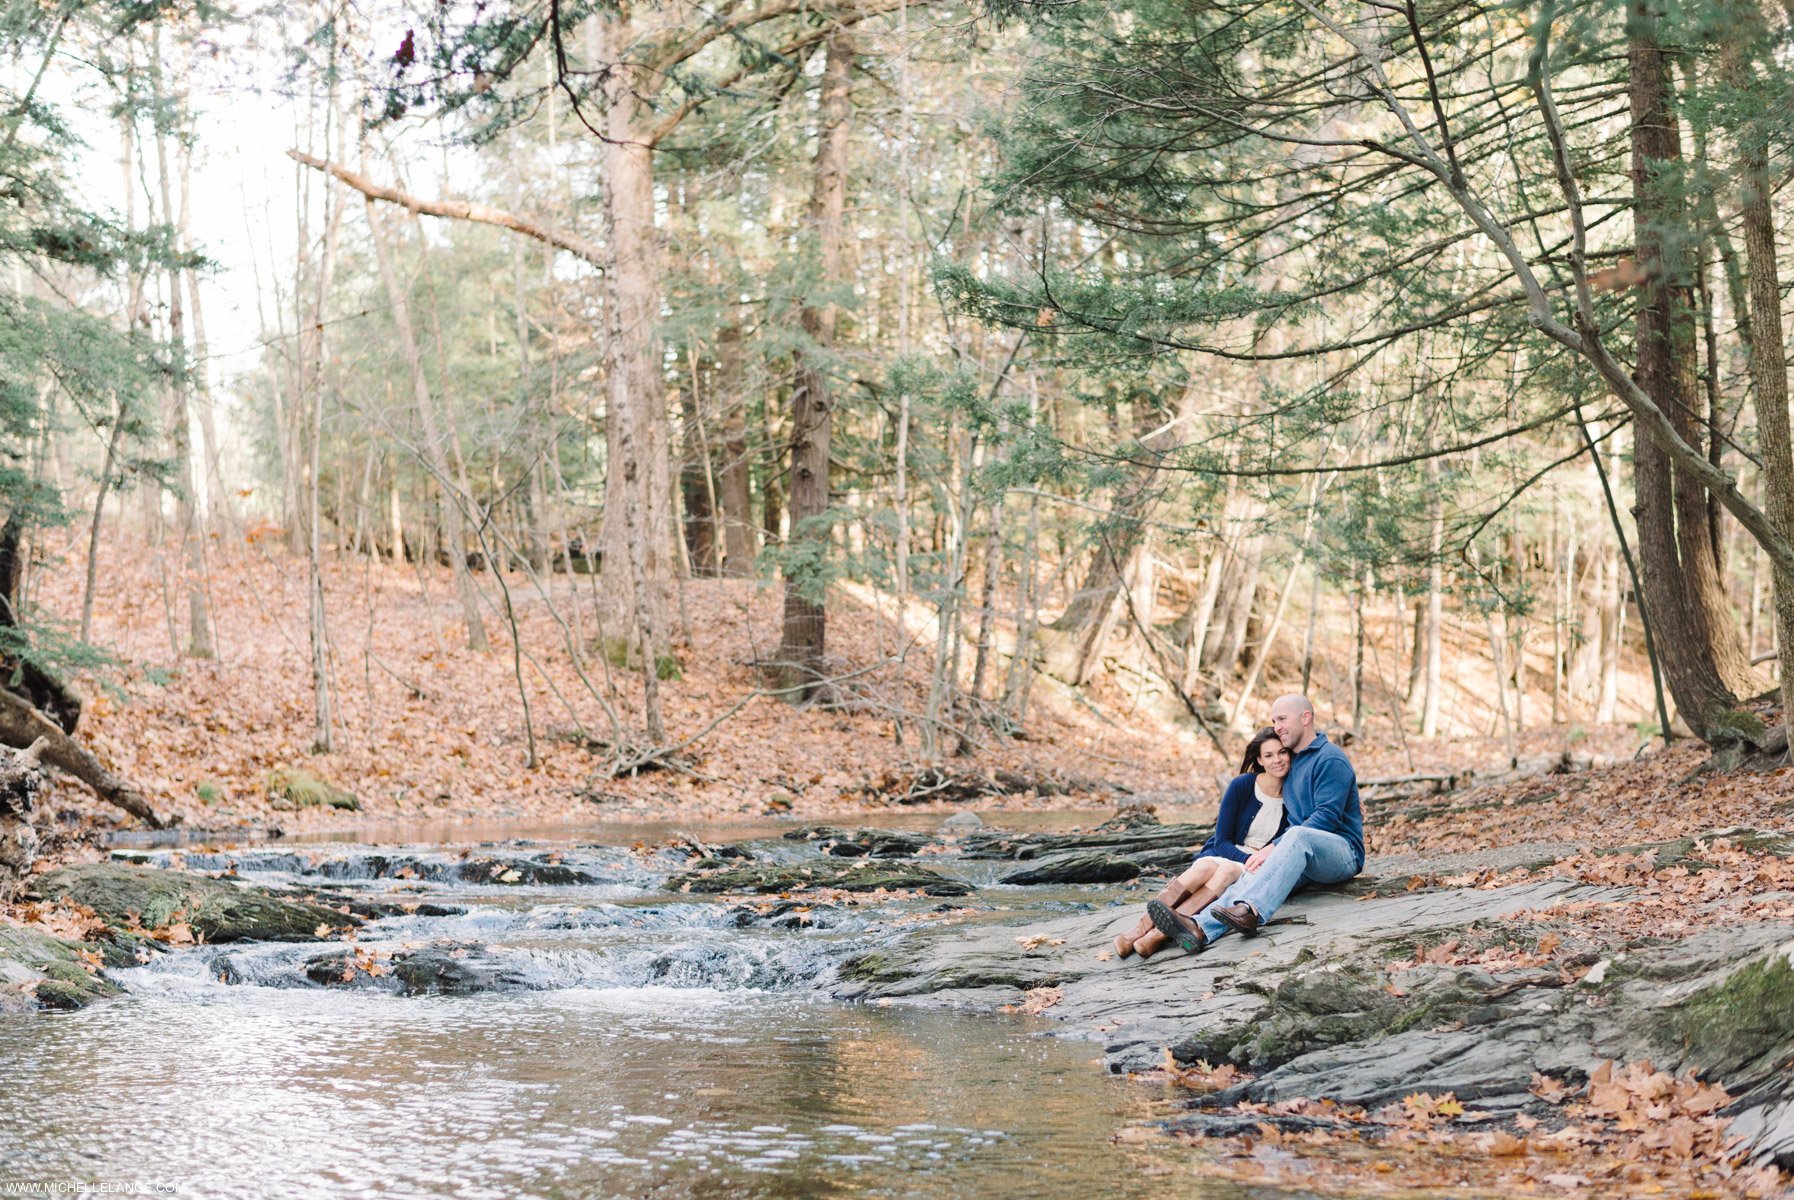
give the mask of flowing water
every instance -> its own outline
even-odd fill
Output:
[[[1120,1126],[1164,1112],[1162,1097],[1102,1072],[1094,1045],[1045,1036],[1047,1022],[1019,1016],[847,1005],[827,998],[837,965],[856,949],[893,937],[937,900],[801,911],[661,894],[665,865],[588,841],[479,850],[538,862],[551,855],[606,882],[505,887],[457,881],[463,852],[437,846],[405,851],[329,845],[179,858],[190,870],[237,866],[244,877],[436,906],[368,923],[358,934],[364,965],[350,973],[338,946],[245,944],[178,950],[121,975],[129,995],[79,1012],[0,1018],[0,1185],[139,1192],[213,1196],[1163,1197],[1168,1186],[1111,1137]],[[404,995],[382,961],[430,947],[461,994]],[[1180,1195],[1233,1196],[1235,1189],[1179,1179]],[[1038,902],[1024,889],[984,889],[1019,907]],[[761,853],[790,856],[803,850],[772,840]]]

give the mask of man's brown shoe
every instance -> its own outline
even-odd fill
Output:
[[[1187,953],[1196,954],[1206,947],[1207,937],[1196,924],[1160,901],[1154,900],[1147,905],[1148,913],[1153,923],[1160,932],[1180,946]]]
[[[1218,905],[1208,909],[1211,916],[1244,936],[1255,936],[1262,923],[1260,916],[1250,905],[1243,901],[1227,905]]]

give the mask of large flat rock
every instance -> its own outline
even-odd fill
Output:
[[[153,930],[184,922],[202,939],[213,943],[242,940],[313,941],[325,939],[319,930],[359,924],[359,919],[315,904],[277,898],[251,885],[182,872],[120,863],[96,863],[57,869],[34,880],[35,891],[47,900],[67,900],[90,908],[113,930]]]
[[[925,930],[844,964],[835,993],[844,998],[989,1008],[1020,1001],[1025,989],[1058,986],[1062,999],[1043,1014],[1062,1023],[1064,1035],[1102,1041],[1113,1069],[1139,1069],[1159,1062],[1163,1049],[1187,1038],[1195,1030],[1249,1019],[1265,1007],[1268,995],[1296,964],[1309,961],[1382,963],[1407,951],[1417,938],[1573,898],[1591,899],[1619,893],[1554,880],[1495,890],[1456,889],[1357,899],[1328,892],[1296,897],[1279,913],[1308,922],[1270,927],[1252,940],[1230,935],[1194,957],[1172,949],[1147,960],[1114,958],[1110,942],[1116,932],[1131,926],[1143,910],[1139,905],[1113,906],[1042,921],[1031,915],[1000,916]],[[1043,939],[1025,950],[1017,938]]]
[[[1550,968],[1496,970],[1475,964],[1410,964],[1392,977],[1386,964],[1411,958],[1415,942],[1440,943],[1480,923],[1571,901],[1622,900],[1628,891],[1546,879],[1497,889],[1440,889],[1385,895],[1321,891],[1297,898],[1280,913],[1306,922],[1271,927],[1252,940],[1230,934],[1194,957],[1171,948],[1147,961],[1114,958],[1109,940],[1137,919],[1139,906],[1110,906],[1047,919],[1016,913],[989,913],[919,931],[843,963],[834,992],[845,999],[989,1009],[1019,1003],[1029,989],[1055,987],[1059,998],[1042,1012],[1062,1036],[1100,1041],[1112,1071],[1142,1069],[1161,1063],[1167,1049],[1180,1061],[1232,1062],[1252,1073],[1247,1081],[1207,1102],[1276,1101],[1305,1095],[1374,1108],[1416,1092],[1452,1092],[1466,1102],[1500,1111],[1538,1103],[1527,1092],[1536,1071],[1579,1086],[1599,1062],[1650,1060],[1660,1068],[1720,1082],[1738,1099],[1726,1112],[1757,1159],[1794,1167],[1794,997],[1794,924],[1731,924],[1616,954],[1582,977]]]

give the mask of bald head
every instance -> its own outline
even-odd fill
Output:
[[[1273,702],[1271,709],[1271,724],[1282,744],[1293,754],[1306,748],[1314,738],[1315,716],[1312,704],[1304,695],[1286,694]]]

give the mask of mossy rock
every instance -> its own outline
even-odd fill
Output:
[[[456,943],[422,947],[397,953],[392,958],[391,972],[402,993],[408,995],[469,995],[498,990],[512,990],[530,987],[529,981],[518,965],[506,962],[486,947],[476,944]]]
[[[1651,843],[1596,850],[1597,855],[1635,854],[1649,851],[1655,855],[1655,866],[1660,869],[1679,865],[1694,870],[1715,865],[1703,856],[1703,850],[1697,844],[1710,848],[1716,841],[1724,840],[1733,848],[1749,853],[1760,853],[1782,858],[1794,857],[1794,835],[1743,828],[1737,828],[1684,837],[1660,843]]]
[[[9,981],[28,990],[39,1007],[58,1010],[72,1010],[121,993],[121,989],[101,974],[82,956],[82,952],[97,949],[24,928],[0,926],[0,983]],[[0,1001],[0,1012],[7,1006]]]
[[[1427,979],[1403,981],[1408,993],[1399,996],[1390,992],[1381,971],[1319,969],[1287,979],[1267,993],[1269,1002],[1263,1013],[1251,1020],[1193,1036],[1170,1048],[1180,1062],[1233,1062],[1257,1072],[1268,1071],[1310,1052],[1346,1044],[1371,1041],[1419,1027],[1477,1018],[1487,990],[1497,984],[1490,975],[1475,968],[1440,968]]]
[[[911,965],[894,963],[886,953],[874,951],[848,959],[838,969],[839,978],[849,981],[872,984],[904,978],[910,973]]]
[[[961,853],[967,858],[1028,860],[1075,851],[1104,851],[1119,855],[1136,855],[1177,848],[1189,856],[1204,843],[1210,831],[1204,827],[1192,825],[1148,825],[1136,828],[1063,834],[1018,834],[992,831],[968,835],[960,844]]]
[[[918,890],[933,896],[962,896],[972,894],[973,886],[920,867],[872,862],[863,858],[847,864],[828,862],[805,865],[755,864],[735,865],[716,859],[700,860],[693,871],[669,879],[668,889],[709,894],[732,893],[775,893],[824,888],[855,892]]]
[[[862,829],[855,831],[826,826],[790,831],[783,835],[784,840],[814,842],[823,853],[838,857],[863,857],[884,858],[911,857],[919,853],[932,840],[931,835],[888,830]]]
[[[1742,1071],[1754,1074],[1758,1069],[1779,1067],[1794,1049],[1794,943],[1786,944],[1748,962],[1721,982],[1696,991],[1669,1010],[1665,1017],[1667,1032],[1683,1045],[1689,1062],[1715,1077],[1731,1077]]]
[[[38,878],[35,890],[47,900],[65,899],[91,908],[115,932],[128,933],[134,919],[143,929],[155,930],[183,920],[201,939],[215,943],[242,940],[319,941],[318,928],[359,924],[359,919],[316,904],[275,898],[263,890],[201,876],[118,863],[103,863],[63,868]]]
[[[925,957],[914,957],[901,946],[884,951],[872,951],[849,959],[839,967],[839,977],[845,981],[871,986],[876,994],[892,995],[1008,987],[1023,990],[1060,984],[1065,978],[1064,970],[1048,958],[1020,955],[1004,960],[983,961],[939,969],[930,968]],[[926,985],[889,987],[910,983]]]
[[[288,766],[271,769],[264,778],[263,784],[271,805],[277,811],[292,811],[312,807],[327,807],[350,811],[359,811],[361,807],[359,800],[353,793],[337,788],[302,768]]]
[[[1084,884],[1123,882],[1137,878],[1141,873],[1141,865],[1127,859],[1098,851],[1094,852],[1073,852],[1031,862],[1029,866],[1001,877],[999,882],[1010,885]]]
[[[455,873],[460,880],[472,883],[502,885],[535,885],[564,886],[599,882],[595,878],[582,871],[561,864],[539,863],[526,860],[471,860],[462,864]]]

